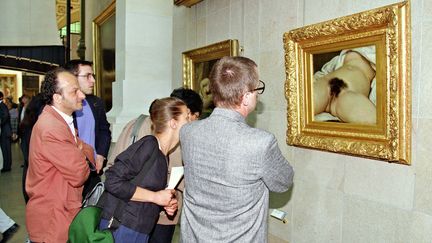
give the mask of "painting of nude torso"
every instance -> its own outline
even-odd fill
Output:
[[[368,46],[358,47],[323,53],[313,54],[313,76],[312,80],[313,98],[313,121],[319,121],[331,122],[358,123],[368,125],[372,125],[376,124],[377,115],[376,102],[376,48],[374,44]]]

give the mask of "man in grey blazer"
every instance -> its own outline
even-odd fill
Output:
[[[294,173],[292,168],[279,149],[274,135],[261,129],[253,128],[246,124],[245,119],[256,107],[258,93],[264,92],[265,84],[259,80],[257,66],[252,60],[242,57],[224,57],[215,64],[210,74],[210,87],[216,107],[213,112],[208,118],[185,125],[181,130],[180,135],[185,172],[184,206],[181,218],[181,242],[267,242],[267,222],[269,203],[269,191],[278,192],[285,192],[291,187]]]

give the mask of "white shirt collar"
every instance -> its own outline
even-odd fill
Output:
[[[76,133],[75,128],[73,122],[73,116],[70,116],[61,111],[55,107],[53,106],[51,106],[56,112],[62,116],[62,117],[66,122],[70,129],[74,137],[75,141],[77,141],[76,138]]]
[[[66,114],[58,109],[54,106],[51,106],[54,110],[58,112],[66,122],[68,125],[72,123],[73,125],[73,117]]]

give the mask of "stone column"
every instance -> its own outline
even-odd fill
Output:
[[[148,114],[148,109],[151,102],[156,98],[165,97],[169,95],[172,89],[172,28],[173,2],[170,0],[146,0],[138,1],[116,0],[116,80],[113,84],[113,108],[107,114],[111,126],[113,138],[113,142],[117,141],[118,136],[126,123],[140,114]]]

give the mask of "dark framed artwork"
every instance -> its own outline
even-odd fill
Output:
[[[115,80],[115,35],[116,31],[115,26],[115,1],[113,1],[101,14],[94,19],[93,24],[93,57],[95,73],[96,75],[95,94],[103,99],[105,103],[105,108],[108,112],[112,107],[112,84]]]

